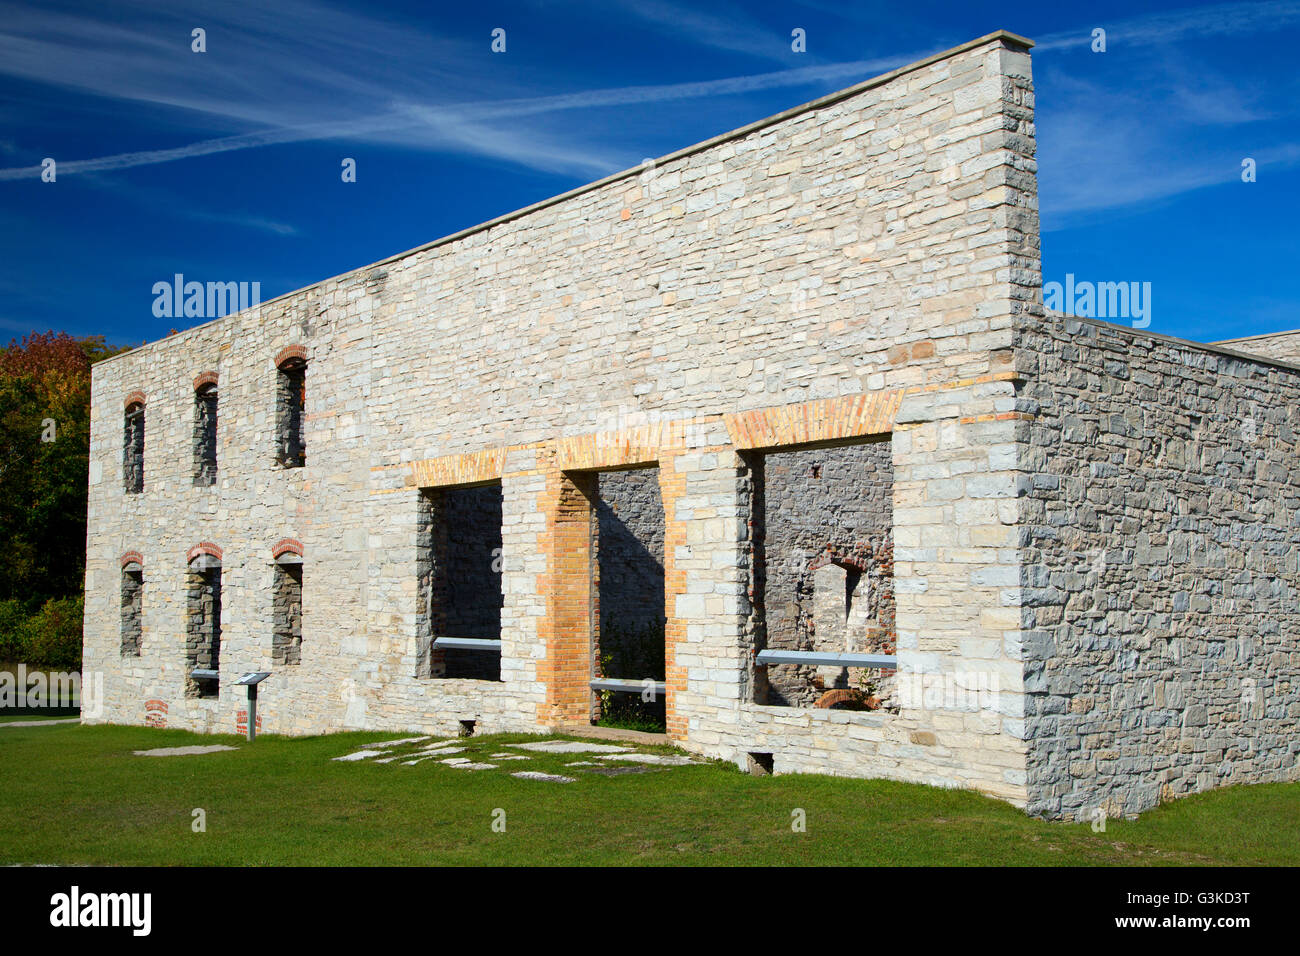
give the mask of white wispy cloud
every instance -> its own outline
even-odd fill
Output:
[[[259,214],[235,209],[212,209],[197,203],[190,198],[176,195],[162,188],[102,173],[89,173],[80,178],[79,182],[119,198],[123,198],[183,220],[230,225],[283,236],[298,235],[298,229],[290,224],[271,219]]]
[[[1201,61],[1189,62],[1185,51],[1163,46],[1140,58],[1127,57],[1123,64],[1126,82],[1117,84],[1049,60],[1039,66],[1037,87],[1049,92],[1053,107],[1038,114],[1039,186],[1044,232],[1065,228],[1092,213],[1162,200],[1202,188],[1240,182],[1241,160],[1252,157],[1261,171],[1294,168],[1298,160],[1296,143],[1281,139],[1262,124],[1292,123],[1300,112],[1294,93],[1235,71],[1217,70]]]
[[[782,31],[759,24],[742,8],[733,3],[713,2],[704,10],[701,5],[660,0],[602,0],[597,6],[607,9],[611,4],[627,15],[635,18],[682,41],[714,49],[743,54],[771,61],[785,61],[791,52],[790,29],[799,24],[793,23]]]
[[[205,139],[178,147],[128,152],[93,158],[60,160],[57,167],[60,174],[118,170],[246,149],[311,140],[361,139],[415,147],[461,151],[520,162],[542,170],[602,175],[620,167],[619,158],[609,150],[563,145],[544,131],[523,129],[516,125],[486,127],[489,122],[543,115],[560,111],[648,104],[749,93],[771,89],[860,80],[919,59],[932,50],[843,63],[824,64],[714,80],[596,89],[567,94],[468,101],[450,105],[429,105],[404,92],[399,103],[384,91],[385,108],[352,119],[283,125],[268,129]],[[248,111],[176,96],[168,103],[233,116]],[[41,174],[40,164],[0,169],[0,181],[35,178]],[[119,85],[113,88],[118,97],[143,97],[139,91]]]
[[[1036,38],[1036,52],[1073,48],[1088,49],[1092,42],[1091,31],[1095,28],[1105,28],[1108,49],[1117,44],[1132,46],[1143,44],[1165,43],[1187,38],[1204,38],[1214,36],[1246,35],[1266,31],[1275,31],[1300,21],[1300,3],[1293,0],[1271,0],[1257,3],[1231,3],[1178,9],[1145,16],[1112,20],[1102,16],[1076,30],[1061,31]]]
[[[0,73],[116,99],[170,107],[180,123],[227,127],[228,132],[174,147],[59,160],[59,174],[103,172],[309,140],[349,140],[479,155],[547,171],[595,177],[628,165],[626,153],[600,143],[584,144],[541,121],[559,111],[641,106],[805,86],[847,85],[924,57],[932,50],[699,81],[614,87],[551,95],[519,96],[506,79],[482,69],[483,48],[420,34],[403,26],[334,9],[315,0],[288,0],[271,8],[233,8],[213,18],[147,0],[149,30],[55,11],[0,17]],[[1142,80],[1118,89],[1087,83],[1064,71],[1049,75],[1057,99],[1039,117],[1045,211],[1058,217],[1169,196],[1233,178],[1225,159],[1169,150],[1188,130],[1209,125],[1231,126],[1271,117],[1277,108],[1243,83],[1184,68],[1170,58],[1131,61]],[[1156,52],[1177,40],[1273,31],[1300,20],[1300,0],[1196,7],[1104,23],[1111,48],[1145,46]],[[619,7],[647,22],[682,30],[704,44],[767,56],[770,30],[745,17],[693,11],[676,2],[628,0]],[[1039,38],[1037,62],[1051,70],[1053,51],[1087,50],[1092,24]],[[1260,165],[1293,166],[1294,150],[1283,143],[1254,151]],[[209,54],[189,53],[189,28],[207,23]],[[39,177],[39,165],[0,169],[0,181]]]

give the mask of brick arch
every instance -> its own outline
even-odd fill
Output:
[[[880,707],[880,699],[872,695],[867,695],[863,691],[852,688],[837,688],[826,692],[813,704],[814,708],[821,709],[874,710]]]
[[[223,556],[223,552],[221,548],[213,543],[204,541],[191,548],[187,553],[187,563],[190,562],[203,555],[208,555],[213,557],[220,561]]]
[[[144,559],[139,551],[129,550],[122,553],[119,558],[120,566],[124,568],[128,565],[134,563],[142,566]]]
[[[130,408],[134,405],[138,404],[143,407],[146,403],[146,397],[142,390],[133,390],[126,395],[124,399],[123,406],[124,410]]]
[[[193,379],[193,387],[196,392],[209,385],[218,385],[218,372],[209,370],[202,372]]]
[[[289,345],[280,351],[275,358],[274,363],[277,368],[283,367],[285,363],[295,359],[305,362],[308,356],[306,347],[302,345]]]
[[[292,538],[283,538],[274,545],[272,549],[272,556],[277,559],[287,553],[291,553],[301,557],[304,555],[304,549],[302,544],[299,540]]]
[[[826,549],[811,560],[806,569],[810,573],[830,564],[834,564],[849,570],[864,572],[868,571],[870,567],[869,556],[858,554],[841,554],[828,545]]]

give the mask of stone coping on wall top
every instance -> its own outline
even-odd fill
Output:
[[[1134,338],[1150,339],[1189,349],[1243,360],[1258,364],[1274,366],[1289,371],[1300,372],[1300,364],[1293,363],[1248,351],[1224,347],[1230,343],[1246,343],[1253,339],[1272,338],[1287,334],[1300,334],[1300,329],[1293,333],[1276,333],[1211,343],[1205,343],[1131,327],[1095,318],[1047,312],[1046,317],[1060,321],[1074,321]]]
[[[1252,342],[1267,341],[1275,341],[1295,337],[1300,337],[1300,329],[1286,330],[1216,341],[1208,344],[1218,347],[1247,346]]]
[[[933,54],[827,95],[721,134],[595,181],[394,255],[318,281],[265,301],[245,311],[250,313],[370,270],[391,265],[402,260],[507,223],[604,187],[641,174],[649,166],[655,167],[679,160],[810,112],[828,107],[867,90],[886,84],[918,70],[996,42],[1005,43],[1027,51],[1035,45],[1031,40],[1002,28],[951,48]],[[143,350],[181,339],[203,328],[241,316],[241,312],[218,318],[132,350],[97,362],[94,367],[104,366]]]

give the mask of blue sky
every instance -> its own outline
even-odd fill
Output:
[[[0,339],[49,328],[134,344],[196,321],[153,317],[153,285],[179,272],[196,281],[260,281],[264,300],[410,248],[1004,27],[1034,39],[1044,279],[1151,282],[1151,331],[1208,340],[1300,327],[1300,123],[1300,0],[1222,5],[1006,2],[687,2],[676,0],[348,3],[313,0],[98,3],[0,3]],[[38,164],[47,156],[59,161],[57,182],[41,183]],[[357,159],[357,182],[341,182],[342,158]],[[191,52],[193,28],[206,30],[207,53]],[[1091,31],[1107,30],[1106,53],[1091,52]],[[791,51],[792,29],[806,30],[807,53]],[[1257,182],[1240,181],[1245,157],[1257,162]],[[506,53],[491,52],[491,32],[506,30]]]

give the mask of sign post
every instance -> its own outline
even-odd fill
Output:
[[[258,692],[258,684],[270,676],[270,672],[250,672],[241,677],[235,684],[246,686],[248,703],[246,736],[249,742],[254,742],[256,731],[256,712]]]

